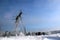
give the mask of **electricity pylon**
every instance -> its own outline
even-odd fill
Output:
[[[23,26],[23,33],[26,34],[26,29],[23,23],[21,15],[22,15],[22,10],[19,14],[19,15],[16,16],[15,21],[16,27],[15,28],[16,36],[18,33],[18,25],[20,21]]]

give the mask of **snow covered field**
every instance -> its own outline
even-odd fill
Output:
[[[53,35],[48,35],[42,36],[44,35],[40,36],[18,36],[6,37],[0,37],[0,40],[42,40],[44,36],[45,37],[51,36],[55,37],[56,36],[60,37],[60,34],[51,34]]]
[[[20,36],[16,37],[3,37],[5,38],[1,37],[0,36],[0,40],[42,40],[41,36]]]

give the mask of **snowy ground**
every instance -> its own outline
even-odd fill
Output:
[[[42,40],[44,36],[45,37],[51,36],[55,37],[56,36],[60,37],[60,34],[51,34],[53,35],[49,35],[41,36],[19,36],[7,37],[0,37],[0,40]]]
[[[0,40],[38,40],[36,39],[41,40],[42,40],[41,37],[42,36],[20,36],[16,37],[3,37],[5,38],[1,37],[0,36]]]

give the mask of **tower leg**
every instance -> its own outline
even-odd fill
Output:
[[[23,26],[23,32],[25,36],[26,34],[26,29],[23,23],[22,18],[20,18],[20,20]]]
[[[18,22],[19,24],[18,20],[15,24],[16,24],[15,31],[16,32],[16,36],[18,36]]]

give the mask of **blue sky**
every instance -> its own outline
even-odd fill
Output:
[[[14,30],[15,25],[14,22],[16,21],[11,19],[15,19],[16,15],[18,15],[20,11],[21,8],[23,12],[22,17],[23,21],[27,31],[45,31],[56,30],[60,30],[60,0],[0,0],[0,20],[1,30],[6,31],[6,30],[10,31]],[[19,28],[21,28],[21,25],[19,25]]]

